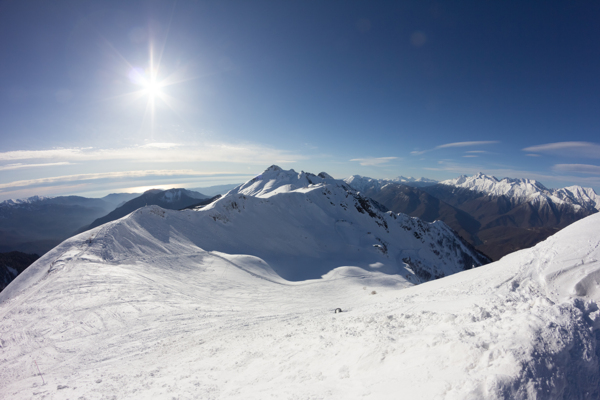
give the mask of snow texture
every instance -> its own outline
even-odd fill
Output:
[[[23,399],[122,399],[173,398],[184,399],[354,399],[598,399],[599,387],[600,287],[600,213],[578,221],[533,248],[514,253],[497,262],[414,286],[397,266],[393,268],[380,248],[373,247],[369,257],[350,254],[358,248],[366,252],[365,243],[335,249],[325,248],[365,236],[353,234],[352,228],[386,232],[368,212],[350,211],[359,201],[339,182],[326,175],[299,174],[274,167],[202,210],[177,212],[151,206],[67,240],[36,262],[0,293],[0,398]],[[284,274],[312,276],[326,265],[327,250],[343,259],[318,279],[286,280]],[[401,226],[415,219],[386,216],[391,239],[404,240]],[[331,215],[323,211],[330,201],[334,216],[345,203],[353,224],[331,224]],[[424,246],[414,256],[426,261]],[[387,251],[401,251],[390,242]],[[322,225],[302,226],[320,220]]]

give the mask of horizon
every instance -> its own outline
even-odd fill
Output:
[[[151,190],[160,190],[164,191],[176,189],[181,189],[197,191],[203,189],[213,188],[220,186],[234,185],[241,186],[260,174],[256,174],[242,182],[226,183],[221,183],[206,185],[195,186],[194,184],[159,184],[155,185],[130,187],[107,190],[100,190],[85,192],[81,192],[58,194],[54,196],[43,196],[35,195],[27,197],[15,198],[2,198],[0,195],[0,202],[8,200],[26,200],[33,197],[49,197],[74,196],[93,198],[101,198],[113,194],[142,194]],[[417,179],[430,179],[426,177],[417,177],[400,175],[390,178],[375,178],[357,174],[354,174],[340,178],[333,177],[334,179],[343,180],[352,176],[358,176],[363,178],[385,180],[392,180],[398,178]],[[495,178],[500,181],[504,179],[518,179],[520,178],[502,177],[498,177],[493,175],[485,174],[484,175]],[[549,187],[542,182],[535,180],[540,183],[549,190],[560,189],[560,187]],[[482,171],[472,175],[461,175],[451,179],[456,179],[463,176],[472,177],[482,173]],[[291,170],[298,173],[311,172],[309,171],[295,171],[292,167]],[[435,180],[438,183],[443,182]]]
[[[497,177],[533,179],[552,189],[576,185],[600,191],[600,117],[599,113],[600,71],[600,4],[545,3],[541,6],[514,1],[498,4],[471,1],[459,4],[411,1],[389,4],[283,2],[157,2],[45,3],[7,2],[0,5],[0,47],[4,55],[0,65],[0,201],[30,197],[111,193],[151,187],[201,187],[244,182],[273,164],[297,171],[326,172],[339,180],[356,174],[382,180],[402,176],[423,177],[440,181],[480,172]]]

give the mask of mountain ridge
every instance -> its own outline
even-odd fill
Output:
[[[587,216],[597,212],[593,189],[575,186],[551,191],[537,181],[526,179],[514,179],[506,178],[501,180],[480,173],[470,177],[464,175],[454,180],[443,181],[438,184],[417,188],[410,188],[401,184],[388,183],[381,185],[379,181],[368,178],[362,179],[362,192],[380,202],[393,211],[405,213],[431,222],[437,219],[443,220],[479,250],[496,260],[514,251],[532,246],[572,223]]]
[[[520,202],[531,201],[529,202],[542,201],[570,204],[588,209],[592,208],[600,212],[600,198],[592,188],[586,188],[576,185],[558,189],[549,189],[536,180],[524,178],[504,178],[500,180],[493,176],[489,176],[481,173],[471,176],[463,175],[455,179],[441,181],[440,184],[462,188],[466,188],[470,190],[485,193],[492,196],[505,196]]]
[[[202,231],[195,222],[206,221],[216,228],[210,234],[232,242],[232,232],[249,240],[248,245],[281,250],[286,229],[265,229],[262,243],[257,230],[240,232],[240,221],[251,217],[246,226],[282,221],[277,202],[294,223],[309,214],[321,222],[334,202],[348,201],[349,222],[386,232],[351,193],[338,199],[342,189],[328,186],[312,175],[295,174],[280,184],[264,176],[243,188],[262,197],[236,192],[198,211],[179,212],[151,206],[67,240],[31,266],[0,295],[0,397],[23,399],[45,397],[204,398],[260,399],[269,398],[397,398],[400,392],[403,398],[580,399],[599,397],[600,320],[598,279],[600,269],[600,213],[577,222],[533,248],[513,253],[500,261],[415,285],[376,264],[369,270],[352,265],[341,264],[317,280],[285,281],[275,270],[281,266],[252,255],[197,247]],[[303,250],[296,242],[304,240],[296,230],[290,250]],[[381,250],[373,247],[372,260],[386,260]],[[321,246],[333,244],[326,231]],[[372,214],[380,213],[369,200]],[[344,214],[343,207],[337,205],[335,213]]]
[[[205,200],[209,198],[201,193],[200,193],[181,188],[175,188],[166,190],[156,189],[151,189],[136,197],[124,203],[105,215],[96,219],[90,224],[80,228],[77,233],[94,228],[108,222],[124,217],[137,209],[149,205],[159,205],[165,208],[178,210],[198,203],[198,200]]]

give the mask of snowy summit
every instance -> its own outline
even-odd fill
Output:
[[[463,188],[493,196],[504,196],[520,202],[528,201],[549,202],[582,207],[586,209],[592,209],[600,211],[600,198],[592,188],[585,188],[578,186],[574,186],[558,189],[549,189],[537,181],[530,179],[522,179],[504,178],[500,180],[493,176],[489,176],[482,173],[479,173],[471,177],[463,175],[458,178],[440,182],[441,184]]]
[[[15,399],[48,398],[198,398],[257,399],[272,398],[463,399],[599,398],[599,376],[600,289],[600,213],[579,221],[533,248],[515,253],[493,264],[472,268],[484,260],[442,223],[427,224],[415,218],[388,213],[344,183],[324,174],[297,173],[273,167],[202,209],[177,211],[148,206],[63,242],[17,277],[0,295],[0,397]]]

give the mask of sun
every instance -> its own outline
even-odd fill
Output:
[[[151,79],[144,84],[144,90],[147,96],[151,98],[152,99],[156,97],[161,95],[161,84],[155,80]]]
[[[168,93],[170,86],[180,84],[195,79],[195,77],[187,76],[186,69],[175,69],[166,75],[166,69],[161,65],[162,53],[155,61],[153,46],[150,46],[149,57],[146,65],[135,65],[129,62],[119,54],[120,58],[126,62],[123,64],[126,68],[126,76],[131,84],[133,90],[125,92],[118,96],[127,100],[128,105],[141,102],[145,102],[145,108],[140,126],[140,131],[148,128],[151,137],[153,137],[156,123],[156,119],[159,109],[164,110],[165,107],[179,116],[176,109],[182,103]]]

